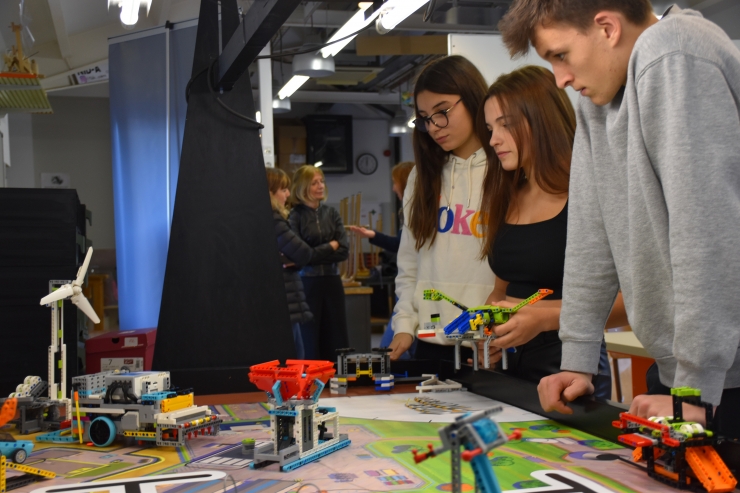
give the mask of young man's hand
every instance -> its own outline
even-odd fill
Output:
[[[673,403],[672,396],[662,395],[648,395],[644,394],[636,396],[633,400],[629,410],[629,413],[645,418],[657,416],[673,416]],[[682,412],[684,421],[699,422],[702,426],[706,426],[706,413],[704,408],[684,403]]]
[[[399,359],[411,346],[415,338],[411,334],[405,333],[398,333],[400,334],[395,334],[393,339],[388,347],[393,350],[389,356],[391,361],[395,361]]]
[[[592,374],[565,371],[545,377],[541,380],[538,386],[538,392],[541,405],[545,412],[556,411],[565,414],[572,414],[572,409],[566,405],[580,396],[594,393],[594,387],[591,382],[592,378]]]

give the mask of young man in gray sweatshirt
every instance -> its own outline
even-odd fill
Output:
[[[570,182],[568,230],[560,337],[563,341],[562,372],[542,379],[538,390],[544,410],[572,412],[566,403],[591,391],[591,374],[596,372],[604,325],[618,291],[622,291],[630,323],[636,336],[657,363],[662,388],[686,386],[702,389],[702,399],[715,405],[718,431],[726,437],[740,438],[740,357],[738,353],[740,335],[740,51],[719,27],[704,19],[698,12],[671,7],[659,22],[648,0],[514,0],[500,28],[512,55],[526,53],[530,44],[552,67],[560,87],[571,86],[583,96],[579,104]],[[636,396],[630,411],[645,417],[672,415],[671,397],[663,395]],[[685,406],[686,419],[704,422],[700,408]]]

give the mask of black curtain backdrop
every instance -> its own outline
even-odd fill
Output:
[[[218,7],[216,2],[201,1],[190,92],[154,357],[153,370],[170,370],[174,385],[194,388],[197,395],[238,392],[248,389],[247,369],[251,365],[277,359],[284,360],[295,356],[282,274],[270,205],[259,133],[252,124],[230,113],[220,106],[208,86],[208,71],[203,72],[218,55]],[[246,75],[240,78],[231,91],[220,95],[223,102],[238,113],[251,116],[255,115],[250,78]],[[238,25],[236,0],[221,0],[224,44]],[[214,65],[214,77],[219,72]]]

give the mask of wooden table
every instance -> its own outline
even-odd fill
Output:
[[[648,369],[655,361],[644,348],[632,331],[624,332],[606,332],[605,335],[606,344],[608,353],[615,359],[627,358],[631,359],[632,381],[632,390],[633,396],[646,393],[647,392],[646,373]],[[619,375],[615,375],[615,382],[618,384]]]

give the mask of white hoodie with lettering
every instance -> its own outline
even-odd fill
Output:
[[[485,228],[480,211],[482,189],[486,168],[486,156],[482,148],[465,160],[451,154],[443,168],[441,194],[439,200],[437,237],[431,247],[428,241],[418,252],[415,248],[416,239],[409,227],[404,227],[397,259],[398,273],[396,280],[396,292],[398,299],[392,320],[393,333],[408,333],[415,337],[419,327],[430,321],[432,314],[439,314],[442,325],[446,325],[461,313],[460,309],[445,301],[433,301],[423,300],[423,290],[436,289],[464,305],[475,306],[483,304],[493,289],[495,277],[486,260],[479,260]],[[403,200],[404,218],[411,218],[410,206],[415,187],[416,173],[416,167],[410,173]],[[433,338],[423,338],[425,342],[440,344],[455,344],[438,335]]]

